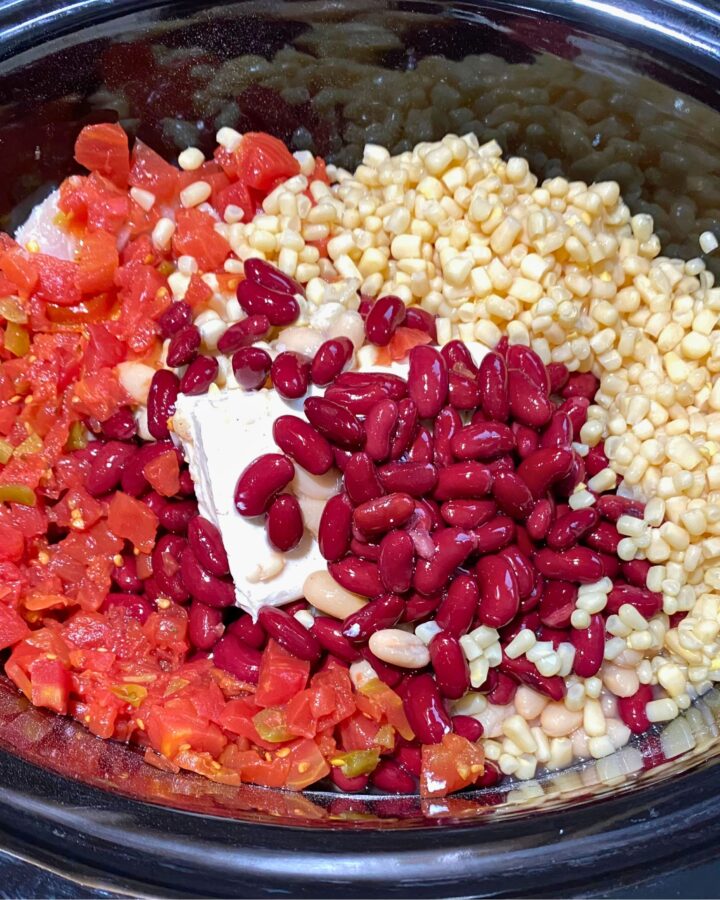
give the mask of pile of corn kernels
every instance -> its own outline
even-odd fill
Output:
[[[266,197],[262,213],[246,224],[239,209],[229,207],[217,229],[227,238],[234,252],[225,269],[241,274],[243,259],[265,258],[306,286],[307,301],[290,349],[300,349],[322,309],[356,310],[361,294],[374,297],[392,293],[435,314],[440,344],[456,338],[493,347],[502,336],[532,347],[546,363],[562,362],[572,371],[593,371],[601,384],[581,433],[580,453],[603,441],[611,465],[578,489],[577,507],[593,500],[589,491],[611,489],[622,476],[621,493],[648,500],[643,521],[624,515],[618,522],[621,558],[649,560],[648,588],[663,593],[663,612],[647,622],[640,614],[609,617],[605,662],[598,678],[569,678],[565,702],[554,703],[523,686],[508,707],[492,707],[480,693],[464,697],[455,711],[477,715],[485,727],[487,755],[507,774],[532,779],[538,764],[558,769],[578,757],[604,757],[625,744],[631,735],[617,715],[616,698],[634,694],[640,684],[658,685],[658,696],[647,707],[651,722],[669,721],[720,678],[720,342],[720,291],[701,259],[686,261],[664,258],[649,215],[632,216],[615,181],[589,185],[557,177],[539,184],[523,158],[503,159],[495,141],[483,145],[471,134],[422,145],[393,157],[381,146],[368,145],[355,173],[328,167],[333,185],[307,181],[315,160],[307,150],[296,153],[302,171]],[[209,347],[229,322],[242,317],[236,299],[216,293],[213,306],[198,322]],[[176,298],[182,297],[193,265],[169,277]],[[202,153],[190,149],[180,155],[180,165],[189,171],[202,165]],[[217,140],[231,149],[243,139],[236,131],[223,127]],[[670,615],[688,612],[677,627],[670,628]],[[317,243],[327,242],[327,258],[319,253]]]

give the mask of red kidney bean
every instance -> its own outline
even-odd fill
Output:
[[[183,603],[189,598],[189,592],[181,573],[181,561],[188,544],[183,538],[173,534],[169,534],[160,538],[153,549],[152,554],[152,560],[153,576],[162,594],[168,597],[176,603]]]
[[[451,720],[453,731],[457,734],[473,743],[477,742],[482,736],[484,730],[482,724],[478,720],[471,716],[467,715],[453,715]]]
[[[415,508],[415,504],[412,497],[405,493],[396,492],[364,503],[355,509],[353,515],[353,521],[362,534],[369,536],[379,535],[405,524],[411,517]]]
[[[179,390],[179,379],[174,373],[168,370],[162,369],[155,372],[150,385],[147,403],[148,429],[151,435],[158,440],[169,438],[168,419],[173,415]]]
[[[335,381],[333,387],[352,390],[373,385],[381,388],[386,396],[397,401],[407,397],[408,389],[406,381],[401,377],[389,372],[371,372],[345,371]]]
[[[277,291],[281,293],[298,294],[305,297],[305,292],[302,286],[295,280],[267,261],[257,258],[251,258],[244,261],[244,269],[246,278],[259,285],[273,291]]]
[[[441,599],[441,595],[424,596],[417,593],[411,593],[405,604],[405,608],[402,617],[402,622],[407,623],[419,622],[428,618],[439,606]]]
[[[177,332],[170,340],[167,352],[167,365],[173,368],[189,364],[195,357],[200,347],[201,339],[201,334],[199,329],[194,325],[190,325]]]
[[[439,501],[467,498],[476,499],[489,493],[492,486],[493,476],[487,467],[476,461],[469,461],[451,465],[440,469],[438,475],[438,482],[434,492],[435,499]]]
[[[136,557],[131,555],[123,556],[123,560],[120,566],[114,566],[111,575],[114,582],[120,588],[121,592],[131,594],[142,591],[143,581],[138,577]]]
[[[187,468],[180,470],[179,481],[179,494],[188,497],[194,496],[195,492],[194,485],[191,474]]]
[[[477,582],[472,576],[463,574],[455,577],[451,583],[448,590],[439,607],[435,620],[442,629],[455,637],[459,637],[468,631],[473,621],[479,601],[480,594]]]
[[[513,422],[512,429],[517,447],[517,452],[521,460],[525,459],[536,451],[540,445],[539,435],[535,430],[518,422]]]
[[[503,627],[513,620],[519,609],[519,591],[517,578],[513,568],[505,557],[498,556],[484,556],[476,563],[476,571],[480,588],[480,599],[478,609],[478,616],[483,624],[493,627]]]
[[[514,522],[506,517],[500,516],[483,525],[473,531],[476,543],[477,551],[482,554],[494,553],[511,543],[515,537],[516,531]]]
[[[298,320],[300,309],[298,302],[290,293],[273,290],[247,279],[239,283],[237,290],[237,299],[242,309],[250,316],[266,316],[272,326],[287,326]]]
[[[378,597],[368,603],[359,610],[344,619],[342,626],[342,634],[352,642],[365,642],[374,633],[379,630],[392,627],[399,621],[404,609],[404,600],[397,594],[389,593]]]
[[[511,413],[517,421],[532,428],[540,428],[548,423],[553,413],[553,407],[549,400],[547,391],[537,385],[526,372],[515,369],[508,369],[508,393]]]
[[[350,777],[344,775],[340,767],[332,766],[329,775],[334,785],[340,790],[345,793],[358,793],[364,791],[369,783],[369,775],[362,775]],[[337,813],[342,813],[347,810],[341,809]],[[335,811],[334,805],[332,810]],[[353,812],[352,808],[349,812]]]
[[[590,372],[582,373],[575,372],[570,374],[567,382],[560,391],[560,396],[566,399],[570,397],[580,396],[592,401],[599,388],[600,384],[599,379]]]
[[[637,559],[623,562],[619,566],[623,576],[634,587],[646,588],[647,576],[651,565],[650,561]]]
[[[270,371],[273,386],[281,396],[290,399],[296,399],[304,395],[308,390],[310,378],[310,362],[306,356],[290,351],[281,353],[272,361]],[[236,358],[233,357],[233,366]]]
[[[328,387],[325,393],[325,398],[341,406],[355,416],[366,416],[375,405],[382,400],[388,398],[380,383],[371,383],[354,387],[338,387],[336,382],[334,386]]]
[[[211,574],[200,565],[191,548],[187,548],[182,555],[180,572],[185,586],[193,598],[207,605],[220,608],[235,605],[235,592],[232,584],[222,580]]]
[[[413,541],[407,533],[402,531],[393,531],[385,536],[380,544],[379,572],[383,585],[387,591],[397,593],[404,593],[411,587],[415,554]]]
[[[294,477],[295,469],[289,458],[283,455],[269,453],[258,457],[245,468],[239,477],[235,490],[234,499],[236,508],[240,514],[246,517],[257,516],[266,511],[274,496],[285,488]]]
[[[531,560],[537,548],[530,537],[525,526],[516,523],[516,537],[515,542],[520,550]]]
[[[188,522],[188,541],[200,564],[212,574],[220,577],[229,574],[229,565],[227,556],[220,533],[216,526],[206,519],[198,515]]]
[[[586,477],[584,461],[582,457],[573,450],[573,461],[568,475],[556,482],[554,486],[554,490],[557,495],[561,497],[569,497],[580,483],[584,482]]]
[[[512,677],[503,671],[497,671],[497,681],[487,693],[487,697],[489,702],[496,705],[503,706],[511,703],[515,696],[518,686],[518,682]]]
[[[532,611],[515,617],[512,622],[500,629],[500,639],[503,646],[509,643],[524,629],[528,629],[536,633],[540,627],[539,613]]]
[[[613,580],[619,575],[620,567],[618,557],[603,553],[599,553],[603,569],[603,575]]]
[[[155,514],[159,516],[161,512],[167,504],[166,499],[154,491],[151,491],[144,497],[143,501]]]
[[[631,605],[647,619],[651,618],[662,610],[663,594],[649,591],[647,588],[635,586],[617,581],[608,595],[606,607],[604,611],[606,615],[618,613],[621,606],[627,603]]]
[[[164,340],[173,336],[184,328],[190,325],[192,321],[192,311],[190,306],[182,300],[171,304],[162,314],[158,320],[161,335]]]
[[[372,460],[376,462],[381,462],[387,459],[390,454],[392,436],[398,419],[398,407],[396,402],[389,398],[385,398],[374,405],[368,413],[364,423],[366,435],[365,450]]]
[[[196,501],[188,499],[174,502],[170,501],[166,501],[157,512],[160,525],[168,531],[178,534],[182,534],[186,533],[189,522],[198,512],[198,506]]]
[[[647,704],[653,700],[653,692],[650,685],[641,684],[637,692],[629,697],[617,697],[618,710],[624,723],[634,734],[640,734],[648,730],[651,724],[647,716],[646,709]]]
[[[338,404],[325,398],[311,397],[305,400],[304,407],[305,413],[309,421],[321,435],[342,449],[349,450],[361,449],[365,436],[363,424],[350,412]]]
[[[482,409],[490,419],[499,422],[506,422],[510,413],[510,407],[508,391],[508,376],[506,362],[498,352],[492,352],[485,355],[479,367],[478,379],[482,398]]]
[[[528,597],[531,593],[536,582],[536,573],[529,557],[521,551],[519,547],[515,545],[510,545],[501,550],[499,554],[502,558],[506,559],[512,568],[517,580],[519,597],[522,599]]]
[[[475,541],[472,534],[457,528],[448,528],[435,534],[436,551],[429,560],[420,560],[416,566],[413,582],[415,590],[426,595],[435,594],[445,586],[457,567],[461,565],[475,549]]]
[[[434,424],[434,464],[441,469],[450,465],[456,460],[451,447],[451,443],[454,436],[462,427],[462,421],[458,412],[451,407],[445,407],[438,415]]]
[[[570,419],[573,429],[573,440],[579,440],[580,431],[587,418],[587,412],[590,405],[590,401],[581,397],[571,397],[560,405],[557,409],[561,412],[565,413]]]
[[[303,518],[298,501],[292,494],[284,493],[276,496],[269,506],[266,522],[266,528],[269,541],[274,547],[282,552],[287,552],[296,547],[302,538],[304,530]]]
[[[533,540],[538,541],[543,540],[551,524],[553,515],[553,506],[551,502],[543,499],[537,501],[527,520],[526,526],[528,533]]]
[[[245,644],[256,649],[262,649],[266,643],[267,639],[267,635],[259,622],[253,622],[252,617],[248,614],[244,613],[227,627],[227,632],[233,635]]]
[[[432,640],[429,645],[430,659],[435,675],[436,682],[442,695],[449,699],[458,699],[466,693],[470,686],[470,675],[467,661],[457,638],[445,632],[439,632]]]
[[[259,651],[243,643],[235,636],[231,634],[225,634],[213,647],[213,660],[216,666],[229,672],[240,680],[253,684],[258,684],[260,664],[262,657]]]
[[[450,444],[453,455],[460,460],[491,460],[513,451],[516,445],[515,436],[509,427],[499,423],[486,422],[477,424],[465,426],[452,436]]]
[[[436,321],[436,316],[417,306],[406,308],[405,318],[401,324],[405,327],[425,332],[430,335],[433,343],[437,342]]]
[[[477,374],[478,370],[470,351],[465,343],[457,339],[450,341],[442,347],[440,351],[446,362],[448,370],[452,370],[455,366],[465,369],[473,376]]]
[[[404,705],[409,724],[419,741],[423,744],[436,744],[441,742],[444,734],[449,733],[452,729],[450,717],[445,709],[439,689],[434,679],[428,674],[419,674],[408,679],[404,699]]]
[[[418,526],[423,528],[426,524],[430,531],[444,528],[444,524],[440,515],[440,509],[438,504],[432,499],[428,497],[424,497],[416,502],[416,512],[418,517]]]
[[[191,645],[200,650],[211,650],[223,635],[225,629],[222,619],[222,614],[220,610],[206,605],[194,599],[189,609],[188,624],[188,635]]]
[[[365,320],[365,330],[368,342],[377,346],[386,346],[390,341],[397,328],[405,318],[406,312],[405,304],[399,297],[392,295],[386,295],[377,299],[373,304]]]
[[[335,581],[347,590],[369,598],[375,597],[383,593],[384,589],[377,564],[370,560],[348,556],[338,561],[329,563],[328,570]]]
[[[314,383],[321,386],[329,385],[339,376],[350,359],[354,351],[354,347],[349,338],[342,336],[324,342],[318,349],[312,361],[311,368],[311,378]]]
[[[565,581],[551,581],[546,582],[545,589],[538,608],[539,617],[542,624],[552,628],[566,629],[570,627],[571,616],[576,607],[576,603],[578,592],[577,586]]]
[[[352,505],[346,494],[342,493],[333,496],[325,505],[320,519],[318,541],[320,552],[327,561],[335,561],[341,559],[350,547],[353,509]]]
[[[390,794],[414,794],[416,790],[416,780],[408,772],[391,759],[382,759],[370,776],[373,786],[380,790]]]
[[[232,357],[232,367],[235,378],[241,388],[248,390],[256,390],[263,387],[271,370],[272,360],[270,356],[266,351],[258,347],[250,346],[239,349]]]
[[[379,679],[390,687],[395,688],[400,685],[407,670],[403,670],[384,662],[374,655],[366,644],[358,648],[361,655],[374,669]],[[344,629],[344,622],[342,626]]]
[[[504,654],[499,669],[503,672],[556,701],[562,700],[565,693],[565,682],[560,676],[542,676],[538,671],[535,665],[524,657],[511,659]]]
[[[519,520],[525,520],[533,510],[535,502],[529,488],[521,478],[513,472],[501,472],[495,475],[492,487],[493,497],[502,511]]]
[[[352,455],[347,462],[344,472],[344,481],[345,489],[352,503],[358,505],[382,496],[384,492],[383,487],[380,482],[374,464],[366,452],[359,452]]]
[[[420,776],[422,765],[422,754],[420,746],[403,745],[393,754],[393,760],[408,773],[416,778]]]
[[[574,457],[571,451],[560,448],[547,448],[538,450],[522,461],[519,466],[517,472],[536,498],[540,499],[553,484],[568,474],[572,468]]]
[[[396,460],[404,454],[412,443],[417,429],[418,417],[418,409],[412,400],[406,398],[399,401],[397,405],[398,411],[397,421],[390,444],[390,459]]]
[[[509,346],[506,361],[509,370],[514,369],[524,373],[547,395],[550,391],[550,381],[546,367],[537,353],[525,345],[518,344]]]
[[[404,493],[414,497],[423,497],[434,489],[438,479],[438,473],[436,468],[431,462],[411,462],[404,463],[390,463],[378,469],[377,474],[384,489],[393,492]]]
[[[124,609],[127,615],[143,624],[154,610],[148,598],[132,593],[110,593],[105,597],[101,609],[104,613],[111,608],[118,607]]]
[[[573,510],[558,517],[548,530],[545,540],[549,548],[556,550],[564,550],[574,545],[598,524],[599,514],[591,507],[581,509]]]
[[[546,448],[551,447],[557,447],[570,449],[574,437],[572,424],[569,417],[566,413],[556,410],[550,422],[544,430],[540,439],[540,447]]]
[[[537,634],[538,640],[547,641],[552,643],[554,650],[558,649],[561,643],[567,642],[569,636],[567,629],[555,629],[548,626],[540,626],[537,630]]]
[[[275,640],[292,655],[304,660],[314,661],[320,656],[321,648],[317,638],[290,614],[283,609],[266,606],[261,608],[258,614],[258,621],[269,636]]]
[[[121,480],[124,468],[131,466],[131,461],[136,454],[135,446],[115,441],[108,441],[102,445],[101,449],[92,461],[88,472],[85,478],[85,486],[89,494],[94,497],[99,497],[116,488]]]
[[[586,678],[594,676],[599,670],[603,662],[605,643],[605,623],[602,614],[595,614],[590,616],[590,625],[584,629],[571,629],[570,636],[576,651],[573,664],[573,670],[578,676]]]
[[[438,415],[446,401],[448,390],[448,375],[446,361],[439,352],[431,346],[414,346],[409,355],[408,390],[409,396],[416,404],[420,418],[433,418]]]
[[[561,363],[549,363],[546,368],[550,384],[550,394],[558,394],[567,382],[569,378],[569,371],[565,365]]]
[[[433,435],[429,428],[422,426],[419,430],[417,435],[407,454],[408,461],[414,463],[431,463],[433,459]]]
[[[312,474],[321,475],[327,472],[333,466],[334,460],[332,448],[326,439],[312,425],[296,416],[284,415],[275,420],[273,424],[273,438],[280,449],[288,456]]]
[[[137,433],[137,425],[132,410],[128,407],[122,407],[102,423],[102,432],[105,437],[111,440],[128,441],[132,439]]]
[[[620,516],[625,515],[642,518],[644,513],[644,504],[618,495],[605,494],[597,498],[595,508],[602,518],[614,523],[617,521]]]
[[[191,362],[181,380],[179,389],[181,393],[193,396],[204,394],[217,377],[219,366],[217,361],[214,357],[199,356]]]
[[[468,369],[457,367],[450,369],[448,375],[448,398],[451,406],[459,410],[474,410],[481,402],[481,393],[477,378]]]
[[[521,594],[520,611],[524,613],[535,610],[538,605],[541,601],[546,588],[546,581],[542,576],[537,575],[535,582],[529,594],[524,597]]]
[[[614,525],[610,522],[606,521],[599,521],[596,526],[585,534],[582,540],[585,545],[595,550],[608,554],[616,554],[621,537]]]
[[[565,580],[580,583],[593,583],[604,576],[602,560],[596,552],[584,547],[577,546],[560,552],[547,549],[542,549],[536,553],[534,563],[539,572],[547,578],[554,580]]]
[[[265,339],[270,334],[271,326],[269,318],[265,315],[250,315],[245,319],[230,326],[218,340],[218,350],[222,353],[228,355],[233,353],[242,348],[250,346],[254,343]]]
[[[497,504],[492,500],[455,499],[447,501],[442,504],[440,511],[442,517],[447,524],[467,529],[474,528],[484,524],[494,518],[497,513]]]
[[[319,616],[314,619],[312,631],[322,648],[349,663],[360,660],[361,655],[346,637],[342,634],[342,624],[332,617]]]
[[[609,466],[609,461],[604,452],[602,443],[590,448],[584,459],[588,477],[592,477]]]
[[[484,764],[484,770],[474,784],[479,787],[492,787],[497,785],[502,781],[504,776],[500,771],[496,763],[486,760]],[[499,792],[492,794],[487,792],[483,794],[484,802],[491,803],[490,797],[493,803],[499,803],[503,802],[503,797]],[[495,797],[499,798],[496,801]]]

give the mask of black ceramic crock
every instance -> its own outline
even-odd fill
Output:
[[[651,212],[668,255],[698,256],[698,234],[720,226],[720,13],[687,0],[477,0],[311,0],[295,2],[166,3],[141,0],[0,0],[0,227],[12,231],[36,202],[73,171],[72,146],[79,128],[92,121],[118,121],[170,158],[189,143],[208,148],[219,125],[270,132],[347,167],[356,164],[365,141],[384,143],[396,152],[449,132],[475,131],[481,141],[496,138],[505,151],[525,155],[538,175],[618,180],[634,212]],[[178,896],[433,896],[594,895],[712,857],[720,832],[719,697],[711,693],[677,723],[638,740],[615,758],[530,782],[433,801],[382,796],[353,798],[326,791],[295,795],[246,786],[236,789],[151,768],[127,747],[97,740],[75,724],[31,708],[6,681],[0,681],[0,847],[71,879],[79,894],[92,887],[108,893]]]

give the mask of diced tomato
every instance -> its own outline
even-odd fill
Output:
[[[315,695],[313,706],[314,713],[318,718],[318,729],[323,730],[333,726],[345,720],[355,712],[356,706],[353,696],[352,684],[346,669],[335,668],[319,672],[312,677],[311,688]]]
[[[0,650],[10,647],[29,635],[29,629],[27,624],[16,611],[0,603]]]
[[[0,523],[0,559],[14,561],[18,561],[22,558],[25,547],[25,541],[22,533],[9,525]]]
[[[109,333],[105,325],[100,323],[94,323],[87,326],[87,332],[89,337],[83,360],[85,371],[89,374],[94,374],[103,368],[111,368],[125,359],[126,355],[126,350],[122,343],[113,335]]]
[[[444,735],[441,744],[422,746],[422,765],[420,779],[420,788],[421,796],[428,797],[444,796],[475,783],[484,771],[484,752],[480,744],[473,743],[459,735],[450,733]]]
[[[239,753],[239,762],[241,776],[243,781],[267,787],[276,788],[284,787],[290,768],[290,762],[288,757],[276,757],[268,760],[262,758],[254,749]]]
[[[146,725],[148,737],[152,746],[168,758],[173,759],[180,750],[184,749],[183,745],[188,745],[191,749],[202,752],[208,752],[215,757],[222,751],[228,739],[223,735],[219,728],[201,717],[173,707],[173,701],[169,701],[166,706],[153,706],[147,716]]]
[[[235,152],[236,162],[236,173],[238,180],[249,187],[262,192],[267,192],[277,183],[300,173],[300,165],[281,140],[263,132],[249,132],[244,135],[239,147]]]
[[[196,272],[191,277],[184,299],[184,301],[190,305],[195,312],[206,305],[213,295],[211,288],[207,285]]]
[[[302,790],[329,774],[330,767],[322,755],[316,743],[312,740],[302,739],[292,746],[289,757],[290,767],[285,783],[286,787],[290,790]]]
[[[180,490],[179,475],[179,466],[177,455],[172,449],[155,457],[144,466],[143,474],[153,488],[160,494],[167,497],[172,496]]]
[[[295,736],[300,736],[308,738],[313,738],[317,732],[317,719],[313,712],[312,705],[313,692],[309,690],[303,690],[292,697],[285,708],[287,729]]]
[[[34,705],[48,708],[62,715],[67,714],[70,689],[70,676],[69,672],[60,660],[41,656],[30,665],[31,700]]]
[[[110,290],[114,285],[114,277],[119,261],[115,238],[106,232],[100,231],[87,234],[81,242],[78,259],[79,271],[79,277],[78,282],[80,290],[83,294],[96,293]]]
[[[108,178],[119,187],[127,187],[130,168],[128,135],[118,124],[103,124],[85,126],[79,134],[75,144],[75,158],[78,163],[90,171],[95,171]]]
[[[230,184],[216,193],[213,198],[212,202],[214,207],[222,218],[228,205],[233,205],[239,207],[243,212],[243,222],[250,222],[255,215],[256,205],[249,188],[241,182],[237,181]]]
[[[154,546],[156,533],[158,525],[158,519],[154,512],[144,503],[118,490],[113,496],[108,509],[108,525],[112,532],[119,537],[129,540],[142,552],[150,552]]]
[[[34,290],[38,280],[38,271],[34,261],[36,256],[14,245],[0,253],[0,270],[9,281],[15,286],[16,290],[27,296]]]
[[[75,384],[74,397],[78,398],[74,407],[78,413],[95,418],[102,423],[121,407],[127,403],[127,395],[119,382],[116,373],[108,368],[102,368],[97,372],[81,379]]]
[[[432,337],[426,332],[416,329],[399,326],[387,346],[377,348],[376,359],[376,364],[382,366],[390,366],[393,361],[399,361],[405,359],[413,347],[432,343]]]
[[[210,752],[200,753],[184,749],[175,754],[174,760],[176,764],[182,768],[203,776],[214,782],[232,786],[239,786],[242,781],[240,774],[220,765]]]
[[[52,303],[61,306],[73,306],[81,302],[82,298],[80,287],[80,272],[77,263],[39,253],[33,255],[33,262],[38,272],[38,282],[35,293],[38,298],[48,303]]]
[[[286,651],[272,639],[263,653],[260,669],[258,685],[254,700],[260,706],[279,706],[291,699],[294,695],[306,687],[310,669],[310,663],[293,656]]]
[[[315,159],[315,163],[313,171],[309,177],[309,182],[320,181],[330,186],[330,180],[327,174],[327,170],[325,161],[322,157],[316,156]]]
[[[230,252],[230,247],[227,241],[215,231],[215,222],[210,214],[194,209],[179,209],[176,215],[177,227],[173,237],[173,250],[176,256],[189,255],[195,258],[201,271],[206,272],[221,268],[224,261]]]
[[[141,140],[136,139],[132,151],[132,166],[130,171],[129,180],[130,185],[153,193],[158,200],[167,201],[171,199],[177,190],[179,172],[177,168],[168,163],[150,147]]]
[[[378,723],[358,712],[342,722],[339,727],[341,744],[346,751],[373,749],[377,745],[375,740],[380,727]]]

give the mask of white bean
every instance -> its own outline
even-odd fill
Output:
[[[367,600],[341,587],[332,577],[327,570],[318,570],[307,577],[303,586],[303,594],[308,602],[322,613],[339,619],[343,619],[359,610],[366,604]]]
[[[552,737],[564,737],[569,735],[582,724],[583,716],[581,711],[569,711],[562,702],[550,702],[543,710],[540,717],[541,725],[546,734]]]
[[[322,334],[313,328],[297,326],[292,326],[282,330],[272,345],[277,352],[290,351],[295,352],[313,358],[324,339]]]
[[[517,712],[526,720],[530,721],[537,718],[542,712],[548,702],[548,698],[524,685],[520,685],[517,690],[514,701]]]
[[[143,363],[132,361],[120,362],[117,367],[119,380],[121,385],[132,399],[141,404],[146,404],[151,381],[155,373],[155,369]]]
[[[323,475],[314,476],[298,465],[295,468],[295,476],[291,484],[292,493],[301,494],[309,498],[327,501],[341,490],[341,482],[342,476],[335,468]]]
[[[415,634],[395,628],[380,629],[371,635],[369,641],[369,648],[378,658],[390,664],[409,669],[417,669],[428,665],[430,658],[428,648]]]
[[[606,663],[603,667],[602,678],[604,684],[616,697],[629,697],[636,693],[639,688],[639,679],[634,669],[623,668],[619,666],[611,665]]]

